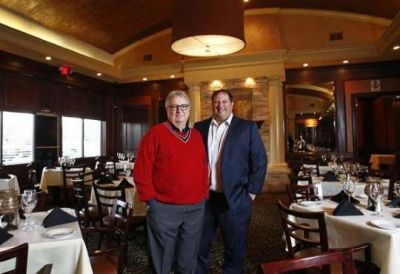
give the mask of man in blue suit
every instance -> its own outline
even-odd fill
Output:
[[[195,124],[195,128],[200,131],[208,154],[209,168],[209,179],[210,187],[209,198],[206,204],[202,235],[198,257],[198,263],[195,274],[207,274],[209,267],[209,254],[216,231],[219,226],[223,237],[225,251],[222,273],[236,274],[243,273],[245,263],[246,245],[253,201],[256,195],[262,191],[266,173],[267,163],[267,155],[255,123],[233,116],[233,99],[231,93],[225,90],[217,90],[212,96],[213,117]]]

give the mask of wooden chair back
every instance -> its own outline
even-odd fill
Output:
[[[288,259],[284,260],[265,263],[261,265],[262,273],[267,274],[275,274],[286,273],[290,271],[301,270],[307,269],[320,266],[336,264],[342,264],[342,274],[357,274],[356,269],[354,264],[352,251],[348,249],[344,249],[346,250],[335,251],[323,253],[315,256],[292,259]]]
[[[6,261],[14,258],[16,259],[15,266],[14,270],[12,270],[8,272],[5,273],[10,274],[26,274],[27,272],[27,267],[28,247],[28,243],[25,243],[10,249],[3,251],[0,252],[0,262]]]
[[[132,223],[133,209],[132,205],[121,200],[115,199],[113,202],[112,210],[110,216],[112,220],[109,227],[92,227],[82,228],[83,235],[88,234],[100,233],[101,235],[106,234],[109,236],[105,245],[101,244],[99,245],[100,249],[90,252],[92,266],[95,274],[99,269],[102,269],[103,273],[110,273],[108,267],[112,267],[117,270],[118,274],[124,273],[127,260],[128,236]],[[116,256],[117,260],[113,260],[112,256]]]
[[[303,167],[311,169],[311,175],[313,174],[317,174],[315,175],[320,176],[319,163],[319,161],[317,159],[308,157],[303,157],[302,160],[302,165]],[[307,167],[303,166],[305,165],[309,166]]]
[[[103,217],[105,217],[104,211],[105,212],[112,212],[112,210],[114,206],[114,201],[116,200],[120,200],[124,202],[126,202],[126,200],[125,187],[112,185],[112,184],[101,185],[95,182],[93,186],[95,193],[97,205],[99,209],[100,215],[102,215],[100,219],[101,224],[103,225]]]
[[[72,203],[70,197],[72,193],[72,185],[73,187],[72,181],[78,179],[82,179],[85,171],[85,167],[68,167],[64,166],[62,167],[63,173],[63,193],[64,205],[68,206]]]
[[[293,258],[297,252],[307,248],[315,247],[319,248],[321,252],[325,252],[329,249],[327,233],[324,215],[324,211],[316,212],[304,212],[292,210],[286,207],[281,201],[277,201],[277,203],[284,231],[289,257]],[[308,222],[307,223],[299,222],[297,221],[301,218]],[[312,226],[308,223],[313,223],[316,224]]]
[[[320,200],[319,196],[318,195],[318,187],[314,184],[303,185],[291,184],[287,184],[286,187],[286,191],[290,203],[294,203],[304,201],[311,201]]]
[[[90,219],[89,202],[88,204],[87,190],[83,179],[75,179],[71,182],[73,182],[73,195],[74,207],[80,226],[85,226],[85,227],[89,226]],[[81,213],[81,211],[83,213],[83,217]]]

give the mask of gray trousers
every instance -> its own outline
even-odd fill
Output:
[[[194,205],[175,205],[162,203],[158,201],[149,208],[147,217],[148,235],[148,243],[151,259],[151,273],[164,274],[170,273],[174,264],[175,274],[191,274],[195,272],[197,261],[197,256],[202,229],[205,202],[203,201]]]

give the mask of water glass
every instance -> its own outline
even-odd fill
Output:
[[[356,186],[356,182],[355,178],[347,176],[347,177],[344,181],[343,190],[347,195],[348,196],[348,200],[349,202],[351,201],[351,197],[355,191]]]
[[[381,184],[381,183],[375,180],[375,181],[370,182],[368,185],[369,190],[368,193],[369,196],[374,203],[375,207],[374,216],[383,216],[382,213],[382,206],[383,188]]]
[[[24,191],[24,192],[21,196],[21,207],[25,214],[26,219],[24,224],[21,229],[23,230],[21,231],[31,231],[35,229],[36,229],[36,225],[32,219],[31,218],[31,213],[36,206],[37,202],[37,195],[36,190],[32,189],[28,189]]]

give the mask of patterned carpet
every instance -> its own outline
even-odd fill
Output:
[[[258,266],[263,262],[284,258],[284,244],[282,241],[282,235],[283,235],[276,205],[266,199],[266,193],[259,196],[254,203],[252,218],[248,242],[248,248],[246,262],[246,269],[245,274],[253,274],[258,273]],[[147,251],[143,238],[139,237],[130,241],[128,253],[128,263],[127,274],[139,274],[148,273]],[[221,273],[221,267],[223,263],[223,246],[221,237],[218,236],[212,249],[213,263],[211,267],[210,274],[214,274]]]

